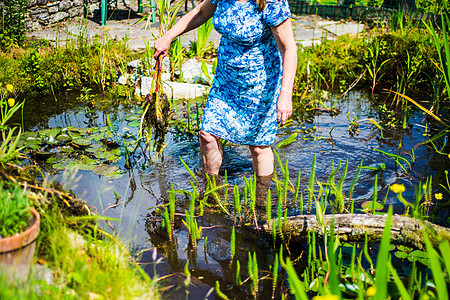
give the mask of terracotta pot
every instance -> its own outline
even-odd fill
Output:
[[[32,217],[26,230],[22,232],[9,237],[3,238],[0,239],[0,272],[5,272],[8,279],[11,281],[16,279],[20,281],[24,280],[28,275],[33,259],[35,248],[35,242],[39,232],[40,220],[40,214],[33,208],[31,208]]]

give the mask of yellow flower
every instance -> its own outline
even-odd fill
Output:
[[[339,300],[339,297],[336,295],[322,295],[320,296],[316,296],[311,299],[315,300]]]
[[[390,186],[390,188],[393,192],[397,194],[399,193],[403,193],[405,190],[405,189],[404,185],[400,184],[394,184]]]
[[[13,85],[9,84],[7,84],[6,88],[8,91],[8,92],[12,93],[14,89]]]
[[[366,295],[367,297],[371,297],[375,296],[376,292],[376,287],[374,286],[369,287],[366,291]]]
[[[436,193],[435,195],[435,199],[438,200],[442,200],[443,198],[443,194],[441,193]]]
[[[13,98],[9,98],[8,100],[8,104],[10,107],[14,106],[15,102],[15,99]]]

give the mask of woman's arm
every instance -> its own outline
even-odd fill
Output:
[[[297,66],[297,47],[294,38],[292,29],[291,20],[288,19],[279,25],[271,28],[273,35],[282,58],[282,70],[283,72],[281,90],[277,103],[277,122],[283,125],[287,119],[292,115],[292,92]]]
[[[182,34],[198,27],[204,23],[212,17],[216,8],[216,5],[212,4],[210,0],[205,0],[191,11],[180,19],[164,36],[158,39],[155,43],[155,52],[154,57],[155,59],[162,55],[162,57],[166,56],[171,43],[173,39]]]

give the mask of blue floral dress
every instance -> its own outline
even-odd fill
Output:
[[[290,11],[286,0],[266,0],[266,8],[260,13],[255,0],[248,0],[244,2],[239,2],[235,0],[210,0],[213,4],[217,5],[213,18],[214,28],[222,35],[218,51],[218,62],[216,72],[206,105],[201,124],[201,129],[219,137],[237,144],[263,146],[272,144],[277,131],[276,112],[276,104],[280,91],[282,75],[282,63],[280,54],[270,28],[278,25],[290,17]]]

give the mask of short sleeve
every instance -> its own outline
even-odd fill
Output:
[[[271,27],[277,26],[283,22],[287,19],[291,17],[289,6],[286,0],[266,0],[266,5],[262,13],[262,19],[264,23]],[[218,1],[216,0],[210,0],[213,1]]]
[[[213,5],[217,5],[217,4],[219,0],[210,0],[210,1]]]

